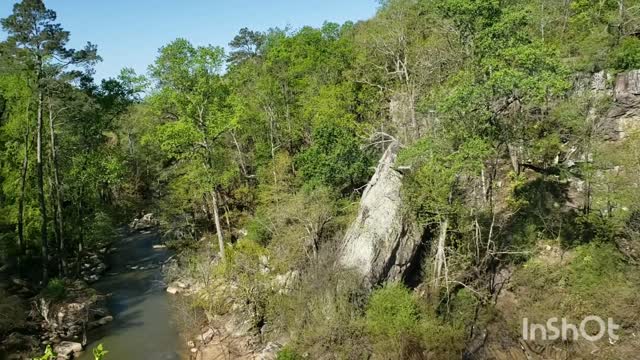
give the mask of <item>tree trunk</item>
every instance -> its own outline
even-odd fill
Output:
[[[26,187],[26,179],[28,171],[29,140],[30,135],[29,116],[29,108],[27,105],[27,121],[24,139],[24,153],[20,184],[20,193],[18,203],[18,249],[19,253],[17,258],[19,271],[22,271],[21,265],[22,259],[25,253],[24,226],[24,206]]]
[[[212,191],[211,193],[214,218],[218,240],[220,251],[220,253],[222,260],[225,260],[225,253],[224,242],[221,224],[220,222],[220,218],[218,210],[218,197],[216,191]]]
[[[58,249],[61,267],[61,272],[64,276],[66,272],[66,261],[64,233],[64,227],[62,207],[62,192],[57,159],[56,142],[54,119],[50,106],[49,108],[49,120],[50,140],[51,158],[53,173],[53,191],[55,198],[55,206],[56,234],[58,238]]]
[[[43,283],[46,284],[48,281],[48,254],[47,225],[47,219],[44,186],[43,162],[42,153],[42,142],[43,120],[43,93],[41,89],[38,89],[38,100],[37,123],[37,176],[39,195],[39,200],[41,219],[41,236]]]
[[[440,222],[439,227],[439,234],[436,253],[435,257],[434,268],[434,288],[438,289],[440,285],[440,279],[442,274],[442,270],[444,266],[446,258],[445,251],[446,240],[448,228],[448,219],[445,219]]]
[[[238,162],[240,166],[240,169],[244,178],[247,179],[249,175],[248,174],[246,166],[244,160],[244,154],[243,154],[239,144],[235,135],[235,131],[231,131],[232,138],[237,151],[238,157]]]
[[[508,151],[512,165],[513,168],[515,173],[518,174],[520,173],[520,165],[519,160],[518,151],[517,147],[512,144],[507,144]]]
[[[84,187],[82,185],[79,193],[79,197],[77,210],[78,222],[79,225],[78,232],[79,233],[77,246],[76,269],[76,276],[80,276],[81,266],[81,261],[84,249],[84,209],[82,200],[84,195]]]

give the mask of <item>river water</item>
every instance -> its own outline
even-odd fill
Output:
[[[106,259],[110,267],[105,277],[93,285],[100,293],[111,294],[106,304],[114,317],[113,322],[89,333],[89,343],[80,360],[93,360],[92,349],[102,342],[108,353],[105,360],[179,360],[183,352],[176,325],[171,316],[170,296],[166,293],[160,266],[168,257],[167,251],[162,249],[153,249],[153,245],[159,243],[158,235],[153,232],[127,234],[123,232],[115,246],[115,250]],[[135,265],[139,269],[131,269]]]

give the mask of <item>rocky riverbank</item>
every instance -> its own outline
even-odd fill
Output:
[[[278,353],[289,340],[280,338],[278,341],[265,341],[262,333],[266,330],[260,326],[260,320],[255,318],[255,313],[248,304],[238,300],[233,294],[239,290],[240,285],[232,282],[228,283],[218,279],[206,285],[185,275],[179,278],[173,278],[166,288],[167,293],[184,300],[185,306],[206,298],[224,299],[224,304],[218,304],[220,309],[218,313],[204,311],[201,317],[207,320],[201,325],[190,325],[188,329],[184,329],[182,336],[189,351],[189,360],[237,359],[246,360],[275,360]],[[269,281],[269,285],[275,292],[286,292],[290,290],[290,285],[298,279],[299,274],[293,272],[283,275],[272,276]],[[178,268],[180,263],[175,260],[166,265],[165,273],[182,273]],[[264,258],[262,262],[263,272],[270,273],[268,259]],[[220,259],[214,258],[210,261],[215,265]]]
[[[82,351],[86,341],[86,335],[88,331],[110,323],[113,318],[106,306],[107,295],[99,293],[88,285],[97,281],[104,276],[108,269],[104,259],[110,250],[106,245],[88,253],[80,264],[70,264],[70,268],[79,269],[80,279],[75,280],[65,279],[52,279],[44,289],[39,289],[32,286],[25,280],[14,276],[3,282],[2,287],[4,292],[9,295],[17,309],[12,310],[23,312],[5,338],[0,343],[0,358],[15,359],[29,359],[41,353],[47,346],[51,346],[60,359],[69,359]]]

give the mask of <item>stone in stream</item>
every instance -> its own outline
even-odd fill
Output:
[[[172,287],[171,285],[167,287],[166,292],[170,294],[174,295],[178,294],[181,290],[180,288],[173,286]]]
[[[57,357],[67,359],[74,354],[79,353],[84,349],[81,343],[74,342],[68,341],[62,341],[54,347],[54,352],[59,355]]]

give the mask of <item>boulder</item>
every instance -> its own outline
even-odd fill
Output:
[[[256,354],[255,359],[258,360],[276,360],[278,357],[278,353],[283,347],[282,345],[276,342],[269,342],[260,352]]]
[[[170,294],[175,295],[181,292],[182,290],[182,289],[176,286],[173,286],[171,285],[167,287],[166,292]]]
[[[149,214],[145,214],[139,219],[135,218],[131,224],[130,223],[130,228],[133,230],[145,230],[158,225],[158,220],[154,218],[153,214],[151,213],[147,213]]]
[[[206,344],[207,343],[208,343],[213,339],[215,335],[215,331],[212,329],[210,328],[208,329],[198,337],[198,340]]]
[[[81,343],[74,342],[68,341],[62,341],[54,347],[54,352],[59,356],[67,358],[74,354],[79,353],[84,349]]]
[[[388,147],[381,159],[372,178],[367,185],[360,202],[360,206],[356,219],[349,227],[344,238],[340,252],[339,261],[343,267],[355,270],[363,278],[365,285],[372,286],[386,280],[402,280],[416,254],[421,241],[423,231],[404,214],[402,207],[401,189],[403,176],[401,172],[394,168],[400,145],[394,141]]]

